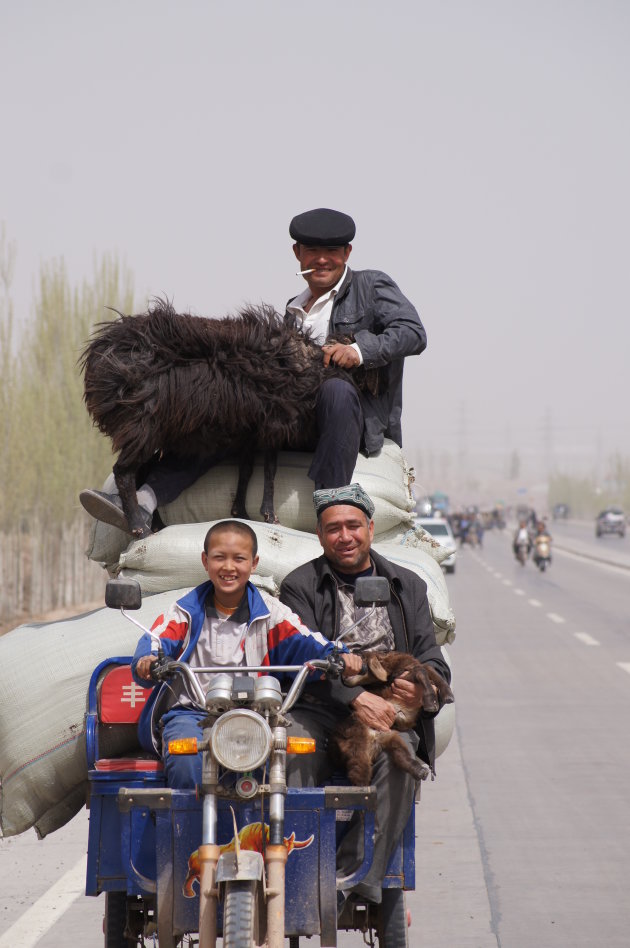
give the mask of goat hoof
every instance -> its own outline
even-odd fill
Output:
[[[419,761],[414,761],[413,764],[412,773],[415,779],[421,781],[427,779],[430,773],[430,768],[425,764]]]

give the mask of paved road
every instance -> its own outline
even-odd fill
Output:
[[[413,920],[411,945],[429,948],[621,948],[630,945],[630,902],[626,892],[630,869],[630,821],[627,810],[630,753],[626,730],[630,705],[630,569],[597,564],[582,557],[603,550],[630,568],[630,542],[611,537],[596,541],[590,524],[553,524],[556,551],[550,572],[541,575],[529,562],[523,569],[512,559],[508,533],[487,533],[482,550],[461,552],[455,575],[447,579],[458,620],[458,638],[452,648],[458,719],[456,735],[438,765],[438,780],[424,787],[418,814],[417,890],[408,897]],[[0,841],[0,948],[101,946],[102,902],[79,895],[87,826],[85,813],[41,843],[31,834]],[[359,935],[340,937],[340,948],[357,948],[364,943]],[[29,942],[25,933],[52,920],[54,925]],[[12,927],[35,902],[34,913],[21,931]],[[48,888],[62,876],[58,890]],[[576,549],[580,557],[559,550]]]
[[[630,821],[627,814],[627,787],[630,776],[630,751],[626,732],[630,699],[630,624],[627,607],[630,590],[630,572],[598,565],[556,551],[551,571],[542,575],[529,563],[523,568],[511,557],[508,535],[487,534],[482,551],[463,551],[451,589],[458,622],[458,638],[453,648],[462,772],[474,820],[490,911],[491,938],[468,940],[464,919],[470,914],[466,872],[451,881],[450,898],[441,900],[443,929],[436,913],[424,944],[433,946],[498,945],[507,948],[531,946],[627,946],[630,942],[630,907],[627,896],[627,880],[630,869]],[[439,800],[433,801],[422,818],[440,820]],[[444,773],[439,770],[434,793],[439,796]],[[431,822],[434,838],[443,835]]]

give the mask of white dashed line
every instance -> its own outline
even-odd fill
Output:
[[[560,624],[565,624],[565,619],[561,616],[555,613],[551,612],[546,614],[548,618],[555,623]]]
[[[516,595],[520,596],[524,596],[525,594],[524,590],[523,590],[519,588],[514,588],[513,591]]]
[[[502,574],[498,572],[494,572],[494,574],[493,574],[495,578],[500,579],[502,578]]]
[[[539,607],[541,606],[541,602],[535,599],[531,598],[527,600],[529,604],[535,607]]]
[[[82,895],[85,889],[86,859],[83,855],[76,865],[70,869],[16,920],[14,924],[0,936],[0,948],[14,948],[17,944],[23,948],[34,948],[42,943],[41,939],[67,910],[75,899]]]
[[[502,584],[509,587],[513,585],[511,581],[507,579],[504,579]]]
[[[573,634],[576,638],[586,645],[591,646],[598,646],[601,644],[594,638],[586,633],[577,632]]]
[[[617,666],[621,668],[623,670],[629,673],[630,673],[630,662],[616,662]]]

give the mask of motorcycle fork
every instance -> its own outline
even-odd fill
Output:
[[[286,790],[286,726],[276,726],[273,730],[273,746],[269,776],[270,792],[269,815],[269,842],[265,851],[267,919],[267,943],[270,948],[283,948],[284,942],[285,912],[285,870],[288,853],[284,841],[284,818]]]
[[[199,948],[216,948],[217,932],[217,908],[218,894],[216,882],[216,871],[220,853],[217,837],[217,803],[216,788],[218,784],[218,765],[208,749],[203,752],[202,775],[202,791],[203,795],[202,816],[202,843],[198,850],[200,864],[199,919]]]

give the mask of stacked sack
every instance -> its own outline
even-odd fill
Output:
[[[13,835],[34,826],[41,837],[65,824],[84,804],[87,787],[84,720],[89,679],[94,667],[106,657],[132,655],[140,632],[117,612],[106,609],[56,623],[22,626],[0,639],[0,828],[3,835]],[[207,473],[172,503],[158,510],[166,529],[143,540],[129,542],[129,536],[107,524],[95,523],[87,556],[103,564],[110,574],[138,579],[145,597],[138,621],[148,626],[170,603],[207,578],[201,562],[204,537],[213,522],[228,518],[237,482],[237,467],[223,463]],[[353,479],[361,484],[375,503],[374,548],[388,559],[417,573],[426,583],[436,637],[447,658],[445,644],[453,642],[455,623],[440,562],[448,554],[427,533],[413,526],[412,474],[396,444],[387,441],[378,457],[358,459]],[[275,483],[276,512],[281,524],[271,525],[255,520],[248,521],[257,534],[260,560],[252,582],[275,595],[288,572],[321,553],[312,501],[312,483],[307,476],[311,455],[285,452],[280,456]],[[447,745],[454,727],[454,705],[447,705],[436,718],[436,750],[439,755]],[[263,479],[262,462],[256,466],[247,492],[248,515],[259,517]],[[110,756],[127,748],[112,746],[103,750]],[[112,491],[112,477],[103,489]]]

